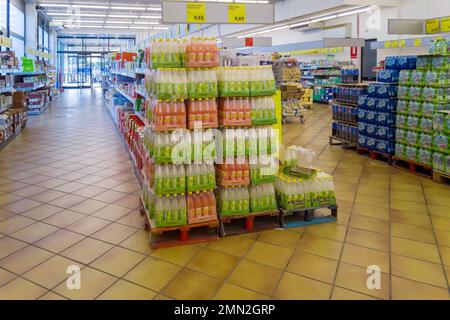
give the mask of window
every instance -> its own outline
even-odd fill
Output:
[[[24,13],[21,11],[11,3],[10,9],[11,13],[10,26],[10,32],[20,36],[24,37],[25,33],[24,32]]]
[[[2,28],[6,29],[7,25],[7,0],[0,0],[0,29]]]
[[[15,56],[19,58],[19,59],[24,56],[24,41],[13,36],[12,39],[12,45],[13,45],[12,49],[15,53]]]
[[[44,31],[44,47],[48,49],[49,49],[49,33],[46,31]]]

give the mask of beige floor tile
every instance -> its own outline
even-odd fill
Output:
[[[19,214],[41,205],[43,204],[40,202],[28,199],[22,199],[3,207],[3,209],[12,213]]]
[[[429,212],[432,216],[437,216],[445,218],[450,218],[450,208],[447,207],[434,205],[428,204],[428,208]]]
[[[16,278],[16,275],[12,273],[2,269],[0,269],[0,287],[9,282],[15,278]]]
[[[71,194],[66,195],[58,198],[50,202],[49,203],[53,205],[67,209],[79,203],[83,202],[86,198],[79,196]]]
[[[135,183],[131,183],[125,182],[127,183],[123,183],[117,186],[112,188],[113,190],[121,192],[130,193],[137,191],[141,189],[140,185]]]
[[[7,183],[0,186],[0,192],[2,192],[11,193],[15,191],[26,187],[30,185],[29,184],[15,181],[13,181],[8,183]]]
[[[306,233],[307,234],[318,236],[333,240],[340,241],[344,241],[346,233],[346,227],[336,224],[330,224],[324,223],[326,224],[322,224],[312,225],[307,228]]]
[[[165,261],[173,263],[180,266],[186,266],[202,249],[202,247],[197,245],[184,245],[182,246],[178,246],[166,248],[162,248],[154,251],[151,255],[153,257],[158,258]]]
[[[20,241],[6,236],[2,238],[0,238],[0,259],[1,259],[27,246],[27,244],[21,241]]]
[[[362,185],[357,188],[358,192],[358,195],[371,195],[379,197],[383,197],[385,198],[389,197],[389,191],[388,189],[375,187],[364,185]]]
[[[161,292],[165,295],[176,299],[187,300],[198,300],[211,299],[220,287],[222,281],[194,271],[184,269],[177,274]]]
[[[355,202],[358,203],[365,205],[379,206],[385,208],[389,208],[389,199],[385,197],[380,197],[372,195],[366,194],[358,194],[355,199]]]
[[[71,211],[75,211],[80,213],[89,215],[107,206],[108,205],[107,203],[91,199],[88,199],[69,208]]]
[[[68,193],[71,193],[82,188],[83,187],[87,186],[85,185],[80,183],[72,182],[68,182],[66,183],[53,188],[55,190]]]
[[[380,289],[372,289],[372,290],[367,287],[367,282],[368,278],[367,269],[343,263],[342,262],[339,266],[335,284],[340,287],[362,293],[371,296],[383,299],[389,299],[389,280],[387,275],[383,273],[381,274],[380,283]]]
[[[75,180],[75,182],[80,183],[82,183],[88,185],[94,184],[100,181],[104,180],[104,177],[102,177],[94,175],[87,175]]]
[[[308,253],[313,254],[327,258],[338,260],[341,253],[342,247],[342,243],[337,241],[327,239],[311,235],[304,234],[297,249]]]
[[[410,213],[428,215],[428,210],[425,204],[424,203],[420,203],[409,201],[395,199],[391,199],[391,208],[397,210],[401,210]]]
[[[29,218],[16,215],[4,220],[0,222],[0,233],[2,233],[6,235],[15,232],[32,224],[36,222],[35,220],[29,219]]]
[[[393,276],[392,279],[392,299],[397,300],[448,300],[450,297],[447,289],[445,289],[418,282]]]
[[[87,216],[66,227],[68,230],[79,233],[84,235],[89,236],[109,225],[110,223],[109,221],[94,217],[88,216]]]
[[[393,237],[391,239],[391,249],[393,253],[417,259],[424,260],[435,263],[440,263],[440,259],[438,250],[438,246],[432,244],[405,239],[401,238]]]
[[[349,225],[350,227],[364,230],[369,231],[377,232],[387,234],[389,233],[389,222],[385,220],[374,218],[353,214],[350,220]]]
[[[439,245],[442,246],[450,247],[450,232],[435,230],[435,234]]]
[[[64,250],[85,238],[84,236],[67,230],[61,229],[56,232],[51,234],[40,240],[33,244],[34,245],[55,253],[58,253]]]
[[[16,278],[0,288],[0,300],[34,300],[44,294],[47,290],[28,281],[24,279],[20,278]]]
[[[92,214],[92,216],[104,219],[111,221],[115,221],[119,219],[131,211],[131,209],[111,204],[103,208]]]
[[[36,184],[39,186],[51,189],[62,185],[67,183],[67,181],[62,179],[54,178],[50,178],[46,177],[46,180],[44,180]]]
[[[114,244],[118,244],[123,241],[137,231],[137,229],[117,223],[113,223],[109,225],[93,234],[91,237],[110,243]]]
[[[376,265],[380,267],[381,272],[388,273],[390,272],[389,263],[389,254],[386,252],[362,247],[350,244],[345,244],[344,247],[341,259],[341,261],[350,264],[366,268],[372,265]]]
[[[0,209],[0,222],[4,220],[8,219],[14,216],[14,214],[8,212],[2,209]]]
[[[208,248],[220,251],[238,257],[243,257],[249,250],[255,241],[249,238],[245,238],[241,236],[233,236],[224,238],[219,241],[210,242],[208,245]]]
[[[409,212],[397,210],[392,210],[391,215],[391,222],[396,223],[410,224],[426,228],[432,228],[430,217],[426,215],[418,214],[413,214]]]
[[[320,300],[329,299],[331,292],[332,286],[327,284],[310,279],[297,275],[287,272],[283,276],[274,294],[274,298],[285,300]]]
[[[173,264],[157,259],[149,257],[140,263],[125,275],[124,279],[145,287],[154,291],[161,291],[176,275],[181,269],[181,268]],[[153,277],[156,273],[159,277]]]
[[[387,208],[376,206],[366,204],[356,203],[355,204],[353,208],[352,213],[363,216],[365,216],[378,219],[389,220],[389,209]]]
[[[139,196],[131,194],[129,194],[129,195],[114,202],[114,205],[132,209],[137,209],[139,206]]]
[[[270,298],[269,296],[258,293],[229,283],[224,283],[220,289],[219,289],[214,297],[214,300],[269,300]]]
[[[72,192],[72,193],[76,195],[84,197],[89,198],[96,196],[96,195],[106,191],[108,189],[92,186],[87,186]]]
[[[391,190],[398,191],[417,192],[423,192],[423,190],[421,186],[416,184],[410,184],[401,182],[393,181],[390,183]]]
[[[431,219],[435,230],[445,231],[450,232],[450,219],[440,217],[432,216]]]
[[[337,287],[334,287],[331,299],[334,300],[376,300],[376,298],[372,297],[353,291]]]
[[[117,220],[115,221],[118,223],[126,225],[132,227],[136,228],[141,229],[144,227],[144,218],[140,215],[138,211],[132,211],[132,212],[128,214]]]
[[[57,286],[53,291],[63,296],[73,300],[91,300],[97,297],[112,285],[118,280],[117,278],[107,274],[88,267],[81,269],[81,290],[72,290],[68,289],[65,282]]]
[[[108,244],[104,242],[89,238],[86,238],[63,251],[59,254],[68,258],[84,264],[88,264],[96,259],[112,248],[112,245]]]
[[[296,252],[291,258],[286,270],[289,272],[304,276],[310,278],[316,279],[325,282],[329,283],[333,283],[338,263],[337,261],[306,253],[302,252]]]
[[[348,231],[346,241],[348,243],[378,250],[385,251],[389,251],[389,235],[359,229],[349,228]]]
[[[39,221],[48,218],[48,217],[65,210],[61,208],[47,204],[42,205],[34,208],[22,213],[21,215]]]
[[[205,248],[189,263],[188,267],[193,270],[219,279],[225,279],[236,266],[238,262],[238,258],[221,252]]]
[[[148,231],[142,229],[135,233],[125,240],[119,244],[121,247],[125,248],[144,254],[149,255],[151,252],[149,242],[149,236]]]
[[[58,230],[58,228],[41,222],[36,223],[31,225],[13,233],[9,236],[28,243],[33,243]]]
[[[428,228],[424,228],[417,226],[407,224],[395,223],[391,223],[391,233],[393,236],[405,238],[418,241],[431,243],[435,243],[434,235],[432,230]]]
[[[48,291],[48,292],[41,296],[38,300],[51,300],[49,301],[58,300],[66,300],[68,299],[60,295],[50,291]]]
[[[128,195],[127,193],[120,192],[112,190],[108,190],[104,192],[97,195],[93,197],[93,199],[109,203],[112,203]]]
[[[68,267],[74,265],[78,265],[81,269],[82,265],[73,261],[60,256],[55,256],[39,265],[25,273],[23,277],[45,288],[50,289],[65,280],[69,277]]]
[[[448,247],[440,247],[440,251],[444,265],[449,266],[450,266],[450,248]]]
[[[62,228],[66,227],[66,226],[70,225],[79,220],[86,217],[87,216],[73,211],[68,210],[64,210],[60,212],[49,217],[42,221],[48,224]]]
[[[35,195],[43,192],[47,190],[47,189],[42,187],[36,186],[30,186],[14,191],[13,194],[14,194],[24,198],[29,198]]]
[[[227,280],[232,283],[263,294],[271,296],[275,289],[282,275],[282,271],[279,269],[258,263],[246,260],[242,260]]]
[[[0,194],[0,207],[3,207],[13,203],[22,199],[23,199],[22,197],[15,195],[11,193],[8,193],[4,194]]]
[[[27,246],[4,258],[0,260],[0,266],[9,271],[20,275],[21,274],[29,270],[39,264],[52,257],[54,254],[42,249],[32,246]]]
[[[103,293],[96,299],[101,300],[152,300],[156,296],[156,292],[147,289],[142,287],[123,280],[120,280],[117,282]]]
[[[294,250],[292,249],[285,248],[270,244],[256,241],[245,257],[246,259],[268,265],[277,268],[284,269],[289,261],[289,260],[292,255]]]
[[[300,238],[300,233],[296,232],[292,232],[285,230],[273,229],[275,230],[269,230],[261,232],[260,233],[257,239],[258,241],[272,244],[277,245],[288,248],[294,248],[298,245]]]
[[[436,264],[397,255],[393,254],[392,257],[392,274],[400,277],[409,279],[445,288],[447,288],[447,284],[442,266],[441,264]]]
[[[123,276],[145,258],[145,256],[136,252],[118,247],[114,247],[113,249],[107,252],[91,263],[92,267],[113,275],[119,277]]]

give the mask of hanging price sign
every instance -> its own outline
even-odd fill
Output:
[[[441,32],[450,32],[450,17],[446,17],[441,19]]]
[[[406,45],[406,41],[404,40],[399,40],[399,45],[397,45],[401,48],[404,48]]]
[[[186,5],[186,22],[189,23],[204,23],[206,22],[205,3],[192,2],[188,2]]]
[[[414,38],[414,47],[418,47],[422,46],[422,40],[420,38],[416,38],[415,40]]]
[[[393,40],[395,41],[392,41],[392,48],[398,48],[399,46],[399,42],[397,40]]]
[[[244,4],[229,4],[228,9],[228,22],[230,23],[241,24],[245,24],[246,22],[246,5]]]
[[[388,49],[392,47],[392,45],[391,41],[385,41],[384,46],[385,49]]]
[[[440,32],[440,24],[439,19],[427,19],[429,20],[425,20],[426,33],[428,34],[432,34]]]
[[[0,36],[0,46],[11,48],[12,46],[12,39],[4,36]]]

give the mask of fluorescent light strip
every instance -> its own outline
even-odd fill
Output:
[[[153,27],[154,30],[167,30],[170,28],[166,27]]]
[[[109,14],[108,17],[113,18],[138,18],[138,16],[136,15],[119,15]]]
[[[46,3],[40,3],[41,6],[48,7],[69,7],[72,5],[68,4],[62,4]]]
[[[162,11],[162,8],[160,7],[148,7],[147,10],[150,11]]]
[[[110,26],[106,25],[102,27],[107,28],[122,29],[126,29],[129,27],[125,26],[115,26],[117,25]]]
[[[133,24],[151,25],[159,25],[159,22],[147,21],[134,21]]]
[[[150,30],[154,29],[152,27],[140,26],[130,26],[129,29],[135,29],[146,30]]]
[[[93,5],[78,4],[74,4],[74,5],[71,6],[73,7],[78,8],[82,8],[99,9],[109,9],[109,6]]]
[[[347,12],[339,13],[338,12],[337,17],[342,17],[355,14],[364,13],[369,11],[372,9],[369,7],[365,7],[367,8],[364,8],[353,10]]]
[[[103,24],[105,22],[102,20],[90,20],[92,21],[86,20],[82,20],[70,19],[72,20],[64,19],[55,19],[57,20],[52,20],[52,22],[73,23],[78,23],[76,22],[83,23],[99,23]]]
[[[54,16],[75,16],[92,17],[106,17],[106,14],[99,14],[81,13],[58,13],[52,12],[54,13],[47,13],[47,15]]]
[[[137,7],[129,6],[131,7],[115,6],[111,6],[110,9],[115,10],[127,10],[134,11],[132,10],[140,11],[144,11],[147,9],[143,7]]]
[[[132,22],[130,21],[116,21],[109,20],[105,21],[105,23],[116,24],[132,24]]]
[[[160,19],[163,17],[160,15],[140,15],[139,18],[152,19]]]
[[[337,17],[337,15],[335,14],[331,14],[333,15],[329,15],[320,17],[313,18],[309,20],[311,21],[308,22],[312,23],[324,21],[333,19]]]

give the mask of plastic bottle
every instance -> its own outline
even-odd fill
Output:
[[[210,207],[210,202],[208,198],[208,193],[205,192],[200,194],[202,209],[202,215],[204,216],[208,216],[211,214]]]
[[[190,217],[195,217],[196,212],[195,209],[195,205],[193,195],[188,195],[188,203],[187,201],[188,215]]]
[[[202,214],[202,203],[201,198],[197,195],[193,195],[194,199],[195,215],[196,218],[200,217]]]

